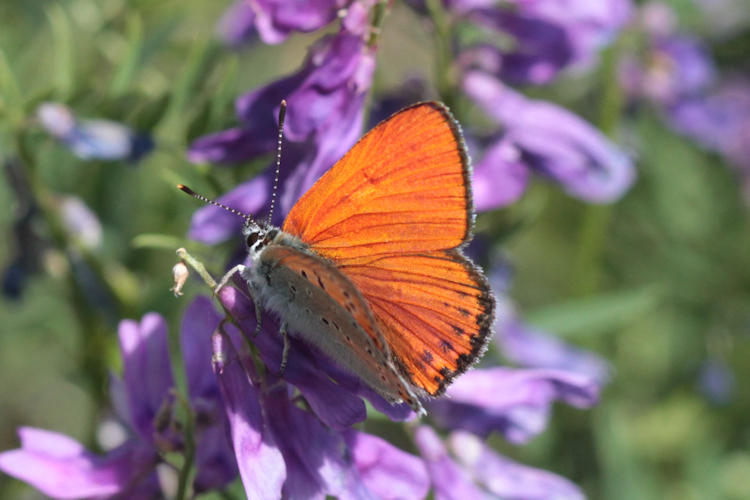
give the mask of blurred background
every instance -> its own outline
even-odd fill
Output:
[[[750,193],[744,177],[750,172],[750,115],[745,116],[744,138],[735,139],[733,155],[705,136],[727,137],[730,125],[718,119],[713,130],[695,130],[677,125],[664,104],[675,90],[658,86],[677,62],[657,54],[647,37],[662,28],[696,41],[714,66],[715,88],[750,75],[750,5],[743,1],[671,0],[645,18],[643,5],[636,5],[631,20],[585,70],[567,72],[545,85],[520,87],[528,95],[560,104],[595,124],[631,155],[638,171],[636,181],[620,200],[604,205],[586,203],[566,194],[558,185],[536,179],[517,202],[478,216],[478,232],[495,257],[508,263],[513,277],[508,293],[526,322],[611,362],[611,378],[595,408],[584,411],[557,404],[549,429],[522,448],[494,439],[498,450],[527,464],[559,473],[580,485],[592,499],[750,499],[750,390],[744,382],[750,375]],[[174,334],[189,297],[175,298],[170,291],[176,247],[187,246],[217,275],[236,242],[210,247],[186,239],[195,203],[173,187],[178,181],[210,196],[218,196],[264,167],[268,158],[231,168],[189,164],[184,154],[192,139],[236,124],[232,102],[239,94],[296,70],[319,33],[295,34],[279,46],[256,43],[229,50],[216,37],[216,24],[229,2],[174,1],[74,0],[0,3],[0,158],[4,174],[0,183],[3,287],[0,312],[0,451],[17,447],[16,427],[28,425],[61,431],[94,447],[108,415],[108,371],[119,372],[116,322],[155,310],[166,316]],[[393,95],[410,79],[423,81],[425,96],[449,101],[461,123],[483,123],[479,111],[459,95],[441,95],[430,25],[417,10],[396,1],[382,27],[371,103]],[[45,129],[41,103],[64,103],[77,117],[116,121],[133,130],[133,148],[111,160],[77,154]],[[38,498],[33,489],[0,475],[0,498]],[[186,296],[206,291],[193,280],[186,288]],[[633,83],[633,64],[645,75]],[[691,77],[677,73],[678,84]]]

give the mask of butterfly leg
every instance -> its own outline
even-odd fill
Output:
[[[283,376],[287,364],[289,348],[290,344],[287,330],[288,326],[286,322],[282,322],[280,328],[280,332],[282,336],[283,342],[282,358],[279,372],[280,376]]]
[[[232,268],[223,276],[214,290],[214,294],[218,294],[218,293],[230,280],[235,273],[241,272],[247,267],[242,264],[238,264]]]
[[[259,301],[253,296],[253,302],[255,306],[256,324],[254,335],[256,338],[260,334],[261,330],[262,322],[262,309]]]

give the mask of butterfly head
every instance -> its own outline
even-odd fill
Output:
[[[253,260],[267,246],[274,241],[279,232],[277,228],[271,226],[266,223],[248,219],[245,223],[243,227],[242,233],[248,253]]]

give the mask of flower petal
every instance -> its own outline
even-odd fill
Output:
[[[224,13],[217,24],[216,31],[218,38],[226,44],[235,47],[253,38],[256,33],[255,24],[256,16],[252,6],[247,0],[238,0],[233,3]]]
[[[214,308],[210,299],[204,296],[197,296],[188,306],[183,316],[181,327],[180,341],[187,381],[188,391],[191,399],[218,397],[218,388],[211,363],[211,340],[213,332],[218,326],[221,318]]]
[[[415,443],[426,463],[433,484],[435,500],[452,500],[475,499],[480,500],[485,499],[489,500],[490,496],[476,486],[467,472],[452,460],[439,437],[431,427],[421,426],[415,430]]]
[[[629,189],[635,178],[635,169],[629,158],[600,132],[581,118],[566,110],[548,102],[531,100],[507,87],[491,76],[473,70],[464,77],[463,88],[473,100],[506,130],[506,138],[520,150],[524,162],[529,168],[558,182],[571,194],[586,201],[603,203],[617,200]]]
[[[123,361],[123,378],[126,390],[131,425],[145,442],[154,442],[154,419],[160,409],[171,397],[169,393],[174,386],[167,340],[167,326],[165,321],[158,313],[147,313],[142,319],[140,324],[132,320],[121,320],[118,330]]]
[[[283,498],[323,498],[333,496],[344,499],[359,499],[363,500],[376,498],[366,487],[346,450],[345,442],[340,434],[325,426],[311,413],[302,410],[291,403],[285,390],[275,390],[264,397],[264,405],[268,414],[274,416],[269,421],[269,426],[284,456],[288,472],[283,491]]]
[[[249,498],[274,500],[280,498],[282,486],[287,475],[287,470],[282,455],[271,436],[266,430],[257,390],[251,383],[228,337],[216,331],[212,337],[214,368],[217,377],[230,427],[232,442],[244,488]]]
[[[226,417],[223,411],[217,382],[211,363],[212,334],[219,324],[220,318],[208,297],[198,296],[188,307],[183,317],[181,332],[181,344],[187,380],[188,390],[196,415],[196,476],[193,485],[198,492],[223,487],[236,477],[238,471],[235,458],[229,442]]]
[[[471,471],[476,480],[492,493],[505,500],[584,500],[585,496],[577,486],[568,480],[553,473],[517,463],[500,455],[486,445],[475,435],[465,432],[458,431],[451,434],[450,443],[452,451],[463,465]]]
[[[156,455],[151,449],[126,444],[103,457],[99,457],[85,450],[80,443],[64,435],[50,431],[28,427],[19,429],[21,448],[0,453],[0,470],[29,484],[48,496],[55,498],[84,498],[110,496],[129,491],[131,487],[136,487],[135,481],[142,479],[141,485],[146,485],[153,495],[157,493],[153,479],[148,473],[156,460]]]
[[[263,135],[259,135],[256,131],[244,128],[234,128],[198,138],[191,144],[187,154],[188,160],[194,163],[209,163],[234,164],[243,162],[262,154],[272,151],[275,144],[272,134],[274,127],[270,127]]]
[[[527,441],[546,427],[552,403],[558,399],[577,407],[589,407],[596,403],[600,387],[588,377],[559,370],[517,370],[497,367],[485,369],[475,369],[459,377],[448,389],[449,397],[429,402],[428,408],[433,419],[445,427],[468,430],[480,436],[487,436],[493,431],[500,431],[509,441],[520,444]]]
[[[612,368],[606,360],[592,353],[576,348],[547,332],[542,331],[522,322],[507,299],[500,299],[498,308],[504,310],[504,314],[498,314],[495,328],[499,346],[505,358],[523,366],[533,368],[550,368],[568,371],[586,376],[590,378],[600,385],[606,384],[611,376]]]
[[[353,430],[349,430],[344,435],[351,454],[362,479],[369,490],[382,500],[398,500],[421,499],[425,498],[431,485],[424,462],[418,458],[395,447],[386,441],[376,436]]]
[[[520,151],[508,139],[502,138],[487,149],[473,172],[473,197],[476,211],[480,212],[504,207],[518,200],[523,194],[527,187],[530,173],[527,167],[523,164]]]

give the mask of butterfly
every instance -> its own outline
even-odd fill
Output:
[[[441,395],[454,378],[476,362],[485,351],[492,330],[495,302],[485,276],[460,250],[471,240],[474,215],[471,194],[471,169],[459,125],[444,104],[425,101],[399,111],[369,131],[296,202],[280,229],[207,199],[182,185],[177,187],[193,196],[246,217],[242,232],[251,264],[237,266],[224,277],[222,284],[236,271],[245,279],[256,306],[280,316],[282,334],[294,333],[355,374],[392,404],[405,402],[419,414],[425,413],[421,400]],[[279,133],[280,144],[285,106],[282,102]]]

